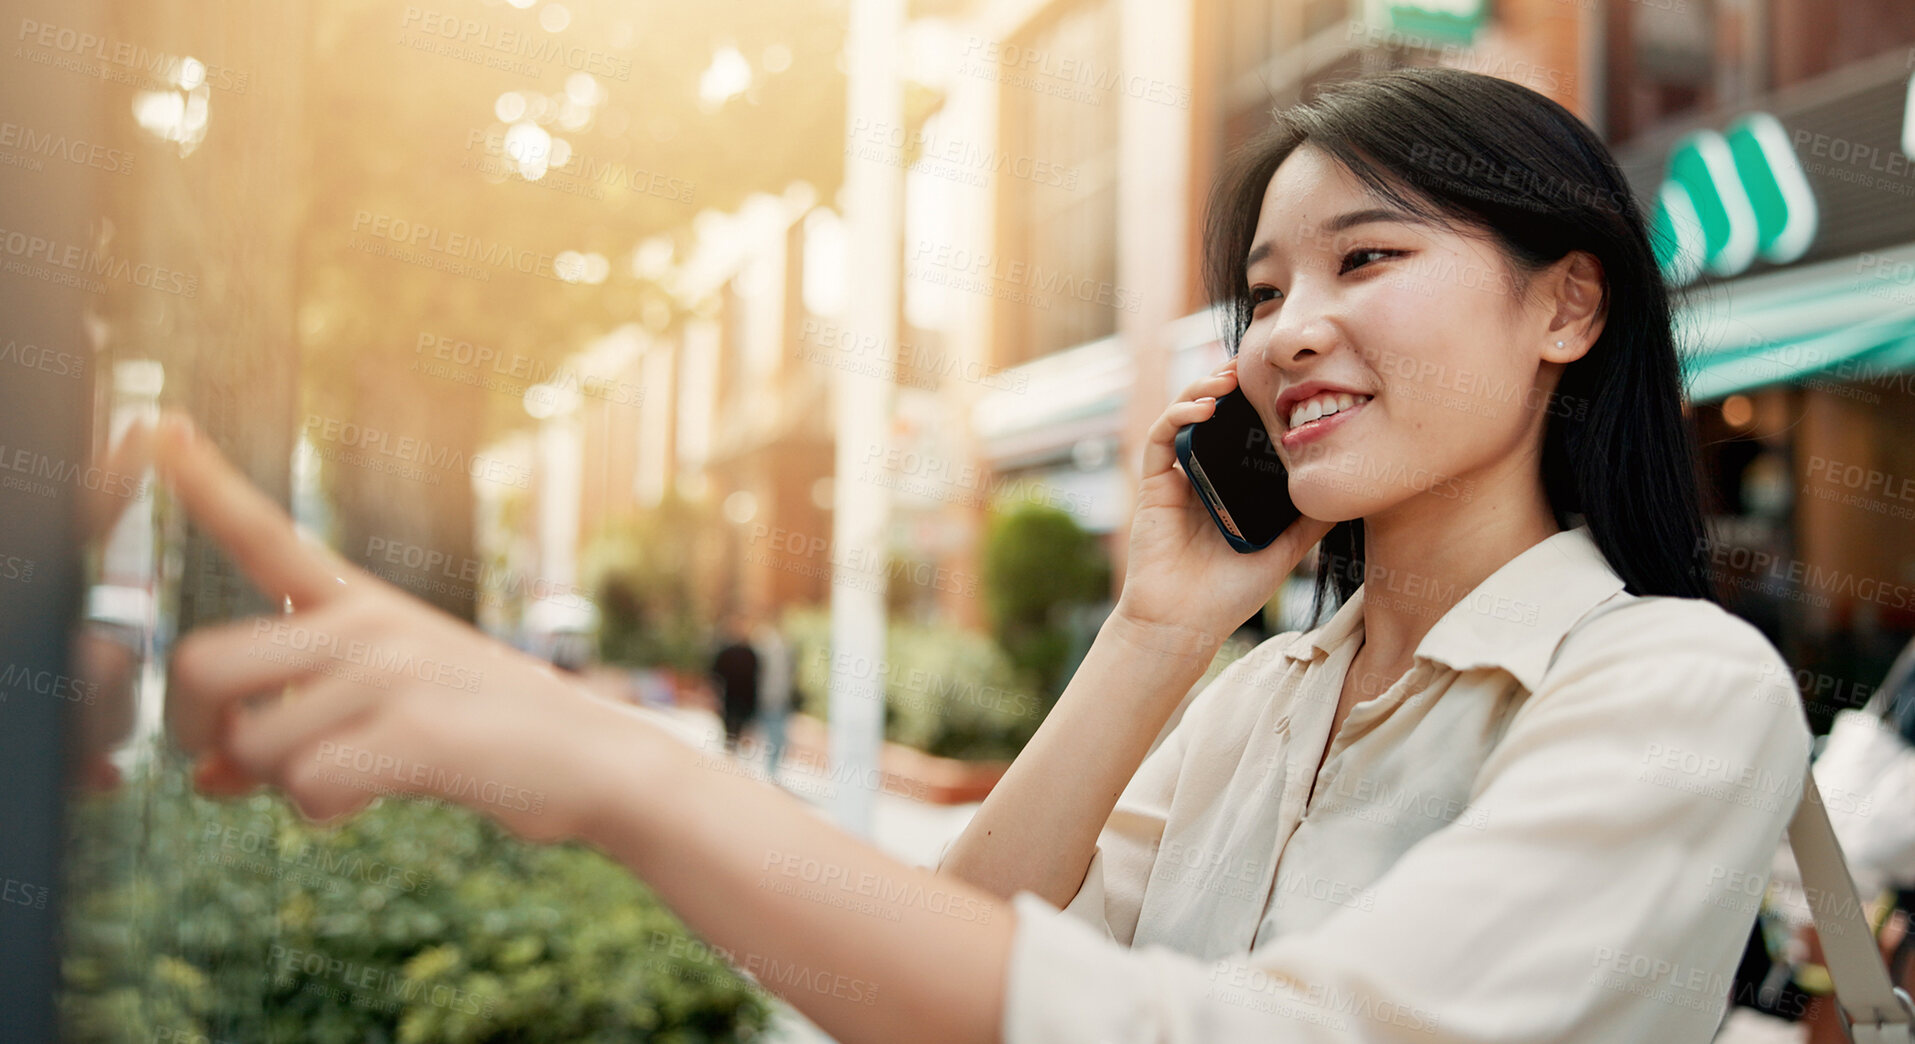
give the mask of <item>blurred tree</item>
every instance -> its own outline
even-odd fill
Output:
[[[582,574],[600,609],[599,656],[606,663],[637,667],[667,667],[702,672],[708,663],[711,621],[715,611],[712,594],[695,583],[698,565],[722,553],[722,526],[711,512],[672,496],[656,508],[635,517],[610,522],[586,545]]]
[[[657,278],[641,278],[631,263],[635,246],[656,236],[675,242],[682,257],[695,214],[803,180],[828,199],[840,184],[845,107],[840,62],[845,14],[840,0],[728,0],[700,5],[589,0],[527,9],[452,3],[437,11],[397,0],[335,0],[315,12],[309,61],[306,169],[312,186],[302,224],[299,330],[307,368],[304,421],[318,443],[329,420],[361,426],[331,431],[326,472],[339,515],[338,545],[356,558],[375,540],[424,546],[460,562],[472,556],[472,468],[518,486],[524,473],[472,457],[492,436],[528,424],[523,391],[557,373],[562,358],[625,321],[667,333],[685,308]],[[566,250],[605,259],[602,282],[567,282],[550,263]],[[433,596],[447,611],[470,616],[471,594],[446,590]],[[715,101],[729,73],[738,92]]]
[[[1063,689],[1073,645],[1070,617],[1074,608],[1096,604],[1107,598],[1111,581],[1111,562],[1095,535],[1084,529],[1070,514],[1054,507],[1026,501],[995,514],[989,522],[983,557],[982,578],[987,608],[996,636],[1017,666],[1031,673],[1035,684],[1053,700]]]

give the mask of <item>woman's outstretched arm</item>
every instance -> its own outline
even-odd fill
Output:
[[[290,520],[179,420],[170,418],[161,434],[159,464],[189,513],[272,600],[291,599],[293,613],[198,629],[181,643],[173,660],[167,714],[176,741],[203,756],[197,777],[203,790],[238,794],[263,783],[284,789],[305,814],[322,819],[357,812],[382,792],[407,792],[451,800],[487,814],[528,840],[591,843],[631,868],[698,934],[833,1035],[845,1041],[989,1041],[998,1039],[1013,927],[1009,905],[967,884],[904,864],[834,827],[783,791],[736,774],[729,759],[679,742],[648,716],[587,695],[544,665],[407,596],[298,535]]]
[[[1031,891],[1059,909],[1067,905],[1080,887],[1108,817],[1182,696],[1202,676],[1216,650],[1215,638],[1153,630],[1114,613],[1106,622],[1058,702],[944,856],[938,872],[971,883],[1005,900],[1019,891]]]
[[[906,864],[830,824],[794,796],[738,773],[721,753],[703,754],[642,721],[635,749],[626,752],[597,814],[584,825],[583,837],[633,870],[694,930],[832,1035],[843,1041],[997,1041],[1014,924],[1010,904],[962,881]]]

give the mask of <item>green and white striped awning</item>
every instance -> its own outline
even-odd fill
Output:
[[[1809,381],[1910,384],[1909,378],[1895,378],[1915,369],[1915,243],[1899,248],[1850,256],[1692,288],[1677,297],[1675,324],[1689,402],[1702,403],[1766,386]]]

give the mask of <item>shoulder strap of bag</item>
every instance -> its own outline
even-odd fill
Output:
[[[1915,1008],[1908,993],[1891,983],[1811,772],[1806,775],[1803,795],[1787,830],[1834,990],[1839,1016],[1854,1044],[1909,1044]]]
[[[1881,683],[1862,710],[1888,722],[1901,733],[1905,740],[1915,744],[1915,736],[1911,736],[1910,719],[1915,716],[1915,708],[1908,705],[1915,697],[1915,643],[1910,640],[1900,652]]]

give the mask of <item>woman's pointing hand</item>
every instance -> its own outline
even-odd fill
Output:
[[[303,539],[289,517],[238,473],[181,415],[161,420],[155,463],[189,514],[268,598],[291,612],[197,629],[180,643],[172,660],[167,703],[168,729],[183,748],[202,757],[196,779],[205,790],[235,794],[263,783],[284,789],[304,814],[319,820],[356,812],[385,792],[440,797],[491,815],[523,838],[542,841],[577,837],[599,801],[616,798],[596,789],[588,747],[602,745],[608,758],[638,719],[570,684],[543,662],[499,643],[354,566],[321,544]]]

